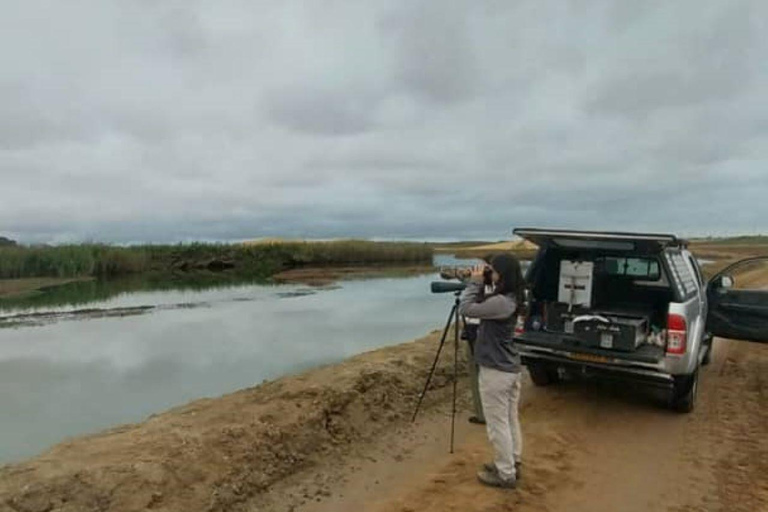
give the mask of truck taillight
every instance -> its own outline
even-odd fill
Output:
[[[667,323],[667,354],[680,355],[685,354],[687,342],[687,324],[685,319],[683,316],[669,313]]]
[[[517,320],[515,327],[514,334],[517,335],[521,335],[525,332],[525,328],[526,316],[522,315],[518,315]]]

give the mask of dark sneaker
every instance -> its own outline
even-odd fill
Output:
[[[517,484],[516,478],[505,479],[500,476],[497,471],[490,472],[485,470],[483,470],[477,473],[478,480],[483,484],[492,487],[508,489],[515,489]]]
[[[487,472],[498,472],[495,463],[491,462],[483,464],[482,469]],[[516,480],[519,480],[521,477],[521,465],[520,461],[515,463],[516,475]]]
[[[481,418],[477,416],[472,416],[467,420],[471,423],[474,424],[485,425],[486,423],[485,419]]]

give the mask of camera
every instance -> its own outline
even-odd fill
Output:
[[[441,278],[447,280],[458,279],[461,283],[431,282],[431,289],[432,293],[441,293],[458,292],[462,290],[466,287],[466,281],[468,281],[472,272],[472,267],[442,267],[439,272]],[[490,266],[485,266],[483,273],[483,284],[487,286],[492,284],[492,277],[493,271]]]
[[[473,268],[471,267],[442,267],[439,272],[440,277],[447,280],[456,279],[463,281],[467,280],[470,278]],[[492,284],[492,279],[493,269],[489,266],[485,265],[483,272],[483,282],[486,286]]]

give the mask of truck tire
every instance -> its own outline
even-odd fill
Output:
[[[560,380],[556,368],[551,367],[545,363],[532,363],[527,365],[531,379],[536,386],[546,386],[557,383]]]
[[[694,410],[698,389],[699,374],[698,369],[693,374],[674,377],[674,384],[670,404],[671,408],[678,412],[685,413],[690,413]]]

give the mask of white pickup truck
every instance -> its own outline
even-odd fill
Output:
[[[751,258],[732,265],[707,282],[703,278],[697,260],[688,250],[686,242],[672,235],[532,229],[515,229],[515,234],[538,245],[539,250],[526,275],[529,290],[525,314],[519,317],[515,340],[535,385],[548,385],[569,372],[609,378],[628,379],[667,389],[671,407],[682,412],[693,411],[697,393],[700,367],[709,362],[713,336],[768,343],[768,291],[735,289],[731,271],[764,258]]]

